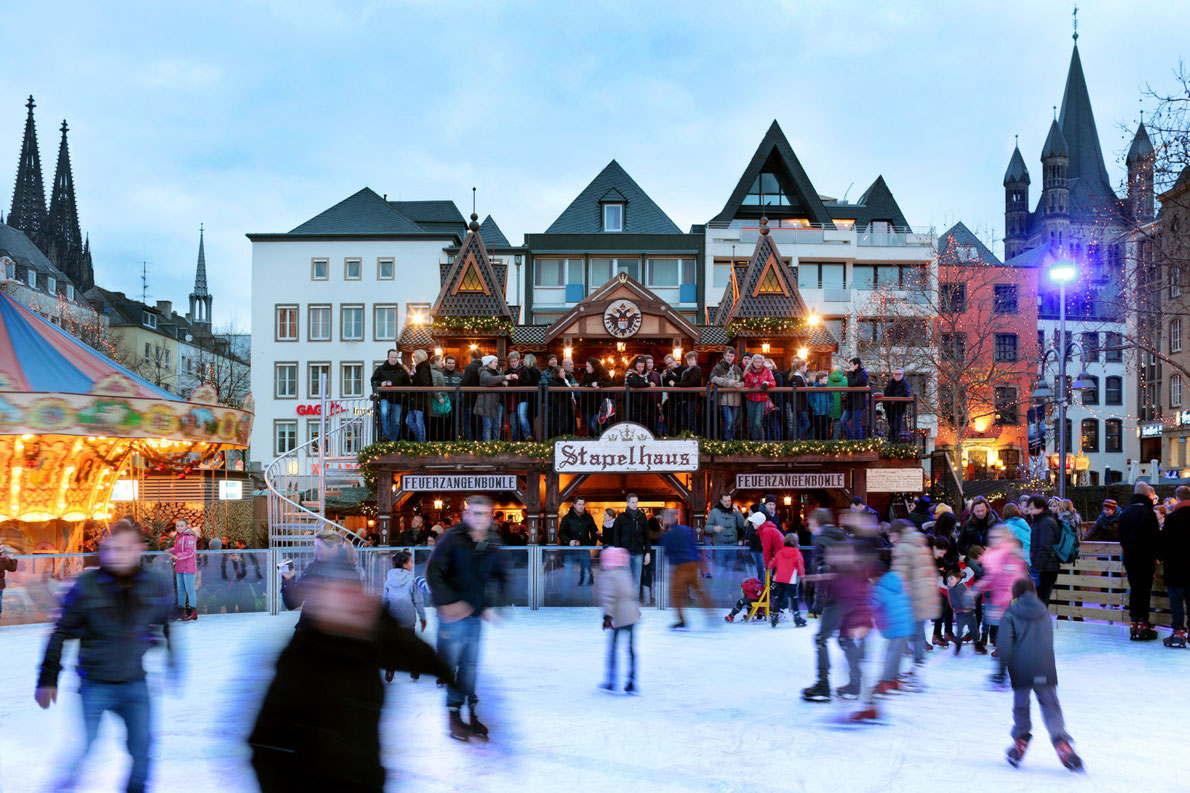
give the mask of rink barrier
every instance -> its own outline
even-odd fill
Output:
[[[1067,619],[1105,621],[1109,623],[1130,623],[1129,606],[1129,587],[1120,544],[1109,542],[1082,542],[1080,549],[1080,556],[1073,565],[1063,568],[1057,577],[1050,604],[1050,614]],[[1161,575],[1162,569],[1158,562],[1151,598],[1151,622],[1155,625],[1169,627],[1171,622],[1169,598]]]

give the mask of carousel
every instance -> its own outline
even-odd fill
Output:
[[[118,481],[151,475],[183,478],[218,461],[227,450],[247,448],[252,418],[250,396],[243,410],[220,406],[215,388],[203,384],[186,400],[140,377],[0,291],[0,542],[20,552],[75,552],[83,549],[87,528],[114,518],[112,501]]]

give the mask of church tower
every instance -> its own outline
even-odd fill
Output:
[[[1068,171],[1070,160],[1070,148],[1057,119],[1052,122],[1041,155],[1043,170],[1043,188],[1039,206],[1043,239],[1055,252],[1064,252],[1069,241],[1070,231],[1070,209]]]
[[[212,322],[211,317],[213,299],[208,290],[205,260],[204,237],[204,228],[200,224],[200,239],[194,288],[189,297],[189,319],[210,335]]]
[[[1128,180],[1127,190],[1129,214],[1134,223],[1142,224],[1151,221],[1155,216],[1154,193],[1153,185],[1154,177],[1154,151],[1142,119],[1126,157]]]
[[[1003,181],[1005,192],[1005,258],[1011,258],[1026,250],[1028,241],[1029,193],[1030,177],[1024,160],[1020,152],[1018,143],[1011,157]]]
[[[61,128],[61,137],[59,153],[52,190],[48,220],[47,244],[44,249],[48,258],[84,293],[95,285],[89,251],[84,245],[80,228],[67,138],[68,126],[64,119]]]
[[[36,103],[30,95],[26,106],[28,110],[11,208],[7,220],[8,225],[21,231],[36,245],[43,248],[47,240],[48,226],[44,188],[33,111]]]

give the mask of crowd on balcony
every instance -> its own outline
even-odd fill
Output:
[[[892,370],[881,392],[876,392],[860,358],[836,359],[829,368],[812,372],[806,359],[795,356],[783,371],[770,356],[746,353],[738,357],[734,347],[726,347],[710,372],[703,370],[697,351],[664,355],[660,367],[652,354],[635,355],[625,371],[618,372],[596,357],[589,357],[580,369],[573,359],[509,352],[504,361],[474,349],[466,366],[460,369],[455,356],[415,351],[408,369],[394,349],[372,375],[378,438],[409,441],[492,440],[526,441],[573,435],[597,436],[608,426],[623,419],[637,422],[662,437],[686,433],[725,440],[781,441],[862,439],[878,433],[894,442],[911,441],[916,415],[906,421],[914,397],[900,367]]]

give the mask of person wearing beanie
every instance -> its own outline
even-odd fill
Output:
[[[597,599],[603,611],[602,624],[603,630],[612,630],[610,637],[606,678],[600,689],[610,693],[616,692],[617,644],[621,634],[625,634],[628,660],[628,673],[624,689],[625,693],[632,694],[640,693],[635,684],[636,660],[634,641],[634,626],[640,620],[641,612],[638,599],[638,586],[629,571],[629,551],[620,547],[607,547],[601,553],[599,559],[601,574],[596,584]]]
[[[781,518],[777,511],[777,500],[775,494],[766,494],[761,501],[753,505],[752,510],[755,513],[763,513],[768,521],[772,522],[777,530],[783,535],[785,532]]]
[[[1119,542],[1119,531],[1118,527],[1120,515],[1118,504],[1115,500],[1110,498],[1103,501],[1101,512],[1094,524],[1083,538],[1088,541],[1102,541]]]
[[[908,514],[907,519],[920,531],[925,523],[931,520],[930,510],[931,506],[931,502],[928,496],[923,495],[917,498],[913,510]]]
[[[498,388],[508,385],[512,376],[501,374],[498,369],[498,358],[494,355],[482,356],[479,374],[479,386],[491,391],[477,395],[473,414],[482,420],[481,440],[488,441],[500,439],[504,408],[501,395],[496,392]]]

